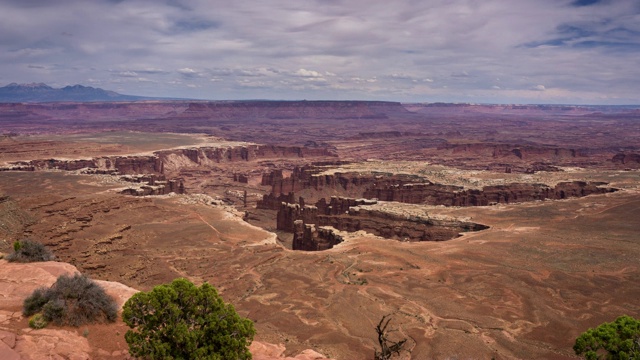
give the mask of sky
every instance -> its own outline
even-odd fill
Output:
[[[384,100],[408,102],[429,102],[587,104],[640,104],[640,0],[199,0],[1,0],[0,5],[0,84],[42,82],[54,87],[81,84],[133,95],[206,99],[341,100]]]

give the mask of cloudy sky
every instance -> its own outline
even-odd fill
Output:
[[[221,99],[363,99],[420,102],[623,104],[640,104],[640,1],[635,0],[204,0],[1,0],[0,5],[0,84],[43,82],[55,87],[80,84],[136,95]]]

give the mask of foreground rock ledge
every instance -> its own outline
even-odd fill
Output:
[[[125,359],[129,358],[123,331],[124,324],[120,321],[112,325],[101,325],[103,333],[108,334],[101,342],[120,345],[118,350],[109,351],[94,348],[88,338],[82,334],[83,328],[93,332],[92,326],[76,328],[61,328],[53,326],[44,329],[34,330],[26,327],[26,320],[21,313],[23,300],[39,287],[50,287],[60,275],[77,273],[79,271],[72,265],[60,262],[22,263],[10,263],[5,260],[0,260],[0,360],[60,359],[78,360],[99,359]],[[312,350],[306,350],[294,357],[285,357],[286,346],[254,341],[250,348],[254,360],[311,360],[328,359],[324,356]],[[95,280],[111,296],[115,298],[120,308],[137,290],[117,282]]]

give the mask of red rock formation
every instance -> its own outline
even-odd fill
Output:
[[[418,176],[404,175],[377,174],[375,173],[362,175],[357,173],[339,173],[318,175],[325,170],[314,165],[307,165],[302,167],[295,167],[290,177],[283,178],[280,170],[275,170],[274,173],[263,175],[262,184],[272,186],[272,193],[277,194],[287,194],[291,192],[299,192],[303,190],[310,189],[319,192],[325,189],[337,190],[344,192],[351,192],[360,193],[369,186],[382,182],[390,184],[395,183],[415,182],[420,180]]]
[[[263,195],[263,199],[257,202],[256,208],[263,209],[278,210],[283,202],[286,203],[295,203],[295,194],[291,192],[287,194],[280,194],[276,196],[272,193],[267,194]]]
[[[332,157],[337,156],[327,148],[308,148],[297,146],[254,145],[249,145],[245,146],[225,147],[202,147],[186,149],[178,149],[166,150],[155,152],[155,155],[161,159],[165,159],[171,155],[180,155],[185,157],[195,164],[202,164],[206,162],[213,162],[217,163],[226,162],[251,161],[256,159],[273,158],[293,158],[316,157]]]
[[[365,206],[375,204],[375,200],[332,197],[328,206],[323,198],[314,206],[301,206],[297,204],[281,203],[277,216],[277,229],[294,233],[294,249],[313,251],[327,249],[336,244],[339,237],[330,231],[320,230],[322,226],[329,226],[339,230],[351,232],[363,230],[367,232],[387,238],[405,241],[443,241],[458,237],[460,232],[487,229],[484,225],[466,222],[437,220],[414,217],[405,217],[380,211],[367,210]]]
[[[477,143],[458,144],[456,143],[448,143],[439,147],[438,150],[446,150],[454,154],[461,155],[465,153],[469,153],[475,155],[481,155],[492,158],[503,158],[514,157],[528,161],[542,161],[546,160],[571,159],[578,157],[587,157],[590,155],[587,150],[579,149],[565,148],[538,146],[517,145],[505,144]]]
[[[268,173],[264,173],[262,176],[261,185],[266,186],[272,186],[277,182],[282,181],[283,177],[283,175],[282,170],[277,169]]]
[[[47,160],[31,161],[30,164],[36,169],[56,169],[69,171],[73,171],[85,168],[93,168],[97,167],[96,162],[92,159],[68,160],[64,160],[51,159]]]
[[[317,223],[318,215],[318,208],[314,206],[300,206],[299,204],[281,203],[280,209],[278,210],[277,217],[277,229],[291,232],[295,231],[294,221],[301,220],[305,223]]]
[[[149,184],[136,187],[132,187],[122,190],[121,194],[137,196],[158,195],[166,195],[172,193],[180,194],[184,194],[185,192],[183,181],[180,179],[174,179],[176,180],[160,181],[155,180],[153,185]]]
[[[618,153],[612,158],[612,162],[615,164],[623,164],[630,167],[636,167],[640,166],[640,154],[636,153]]]
[[[107,168],[114,168],[121,174],[148,174],[153,173],[160,174],[164,173],[163,162],[155,156],[129,156],[125,157],[114,157],[107,160]]]
[[[323,227],[317,227],[313,224],[304,224],[302,220],[298,220],[293,223],[295,228],[292,248],[293,250],[314,251],[320,251],[329,249],[338,244],[344,241],[344,239],[329,228]]]
[[[24,301],[35,289],[52,285],[60,275],[77,273],[78,269],[69,264],[58,262],[12,263],[0,259],[0,284],[3,290],[0,300],[0,313],[2,325],[0,329],[0,360],[40,359],[130,359],[126,342],[122,341],[121,328],[117,325],[101,325],[105,337],[96,342],[91,342],[78,331],[68,328],[50,327],[40,330],[23,329],[25,321],[19,310],[22,306]],[[311,360],[330,359],[310,349],[305,350],[294,357],[285,356],[286,346],[254,341],[249,348],[254,360]],[[117,282],[94,280],[110,296],[115,300],[120,311],[123,305],[137,290]]]
[[[247,184],[249,180],[248,176],[245,174],[238,174],[234,173],[233,175],[233,179],[235,183],[236,182]]]
[[[57,159],[33,160],[26,162],[12,162],[9,167],[5,167],[0,170],[34,170],[57,169],[71,171],[86,169],[94,169],[93,173],[100,171],[107,173],[116,171],[120,174],[165,174],[165,163],[170,156],[183,156],[195,165],[205,165],[211,162],[217,163],[226,162],[249,161],[257,159],[278,158],[333,157],[337,156],[329,148],[308,148],[296,146],[249,145],[247,146],[225,147],[203,147],[187,149],[177,149],[157,151],[154,155],[144,156],[117,156],[88,159],[66,160]]]
[[[615,189],[603,187],[604,183],[589,183],[581,181],[559,183],[555,187],[539,184],[516,183],[485,187],[481,190],[472,189],[468,190],[458,186],[436,184],[417,176],[376,173],[363,174],[359,173],[337,173],[325,175],[317,175],[322,169],[313,166],[295,167],[290,177],[283,178],[280,171],[263,175],[263,184],[272,186],[272,194],[264,196],[261,207],[273,209],[279,206],[279,202],[283,201],[291,203],[295,193],[305,192],[311,195],[310,201],[315,199],[313,194],[332,193],[365,198],[416,204],[455,206],[483,206],[501,203],[512,203],[550,199],[561,199],[613,192]],[[319,202],[316,206],[323,206]]]
[[[541,184],[515,183],[505,185],[487,186],[480,190],[464,190],[460,187],[442,185],[430,183],[419,184],[385,185],[367,190],[363,193],[363,197],[370,198],[376,198],[383,201],[394,201],[406,203],[453,206],[484,206],[502,203],[514,203],[550,199],[561,199],[613,192],[617,189],[602,187],[606,183],[590,183],[582,181],[558,183],[554,188]]]
[[[10,164],[15,165],[29,164],[27,166],[37,170],[56,169],[70,171],[74,171],[84,169],[94,169],[109,172],[116,171],[121,174],[161,174],[163,171],[163,163],[156,156],[116,156],[118,157],[88,159],[66,160],[57,159],[39,160],[33,160],[26,163],[22,162],[15,162]]]

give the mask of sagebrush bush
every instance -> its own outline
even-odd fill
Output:
[[[48,289],[44,287],[36,289],[31,295],[24,300],[23,307],[23,314],[26,316],[30,316],[35,314],[39,312],[45,304],[49,301],[48,296]]]
[[[61,275],[49,289],[43,288],[36,289],[24,302],[23,313],[26,317],[41,311],[46,320],[57,325],[65,325],[78,326],[89,323],[98,322],[114,322],[117,317],[117,304],[100,286],[84,275],[77,274],[73,275]]]
[[[22,262],[20,263],[49,261],[54,260],[54,256],[50,250],[43,244],[37,241],[30,239],[26,239],[14,242],[14,252],[8,255],[6,258],[9,262]]]

